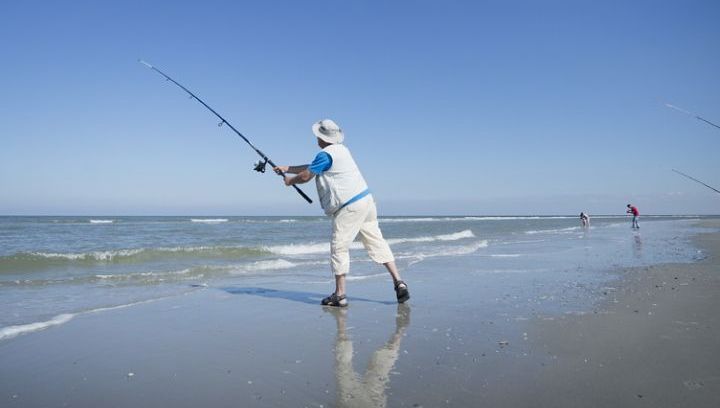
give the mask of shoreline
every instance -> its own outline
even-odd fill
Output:
[[[716,407],[720,401],[719,320],[713,314],[720,309],[715,295],[720,287],[720,232],[702,233],[693,238],[694,245],[704,249],[706,257],[698,262],[620,269],[611,281],[616,290],[596,286],[606,299],[583,313],[520,313],[515,307],[526,301],[509,280],[497,299],[481,298],[488,290],[482,276],[469,279],[467,287],[457,287],[453,269],[438,275],[435,260],[411,276],[413,297],[406,308],[394,304],[390,284],[381,278],[354,285],[350,308],[339,312],[318,306],[327,284],[211,287],[181,296],[100,313],[83,314],[59,326],[0,342],[0,401],[9,407],[62,406],[200,406],[424,406],[571,407],[662,406]],[[720,222],[711,219],[704,225],[718,228]]]

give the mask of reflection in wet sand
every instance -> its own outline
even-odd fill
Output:
[[[397,305],[396,327],[388,341],[373,354],[365,372],[362,376],[353,369],[353,343],[346,331],[346,319],[347,309],[327,309],[335,316],[337,327],[337,333],[335,349],[336,364],[337,398],[336,406],[341,407],[386,407],[387,399],[385,392],[389,379],[389,375],[398,358],[400,345],[403,334],[410,321],[410,307],[406,304]]]
[[[641,258],[642,256],[642,242],[641,237],[639,233],[635,233],[634,236],[633,253],[636,258]]]

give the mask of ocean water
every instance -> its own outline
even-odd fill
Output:
[[[82,313],[97,313],[197,291],[229,285],[257,286],[326,284],[331,289],[332,277],[329,264],[330,221],[324,217],[0,217],[0,340],[61,324]],[[627,217],[593,217],[591,228],[581,228],[577,216],[538,217],[534,216],[502,217],[457,216],[453,217],[382,217],[380,223],[406,279],[413,280],[413,273],[423,274],[423,279],[430,280],[448,264],[461,280],[481,279],[495,283],[490,290],[501,291],[505,283],[550,277],[552,282],[590,284],[608,279],[608,272],[619,267],[648,265],[670,262],[692,262],[703,255],[691,245],[690,236],[700,229],[694,225],[700,217],[642,217],[640,231],[632,231]],[[388,279],[388,274],[370,261],[360,242],[352,246],[350,281]]]

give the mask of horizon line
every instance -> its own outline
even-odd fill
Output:
[[[274,215],[253,215],[209,214],[193,214],[165,215],[151,214],[135,215],[103,214],[0,214],[0,217],[328,217],[322,214],[316,215],[294,215],[290,214]],[[580,215],[570,214],[505,214],[503,215],[491,214],[406,214],[402,215],[398,214],[394,215],[378,215],[379,218],[390,217],[497,217],[577,217]],[[640,217],[720,217],[720,214],[691,214],[652,214],[640,215]],[[624,214],[587,214],[593,217],[622,217],[631,215],[623,213]]]

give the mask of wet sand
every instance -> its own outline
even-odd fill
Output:
[[[623,271],[621,280],[611,288],[600,289],[608,299],[586,315],[542,320],[535,323],[530,331],[537,352],[550,357],[532,387],[522,393],[542,403],[535,406],[585,406],[720,407],[720,234],[702,234],[695,239],[708,257],[699,263],[655,266]],[[711,222],[704,225],[717,228],[720,223]]]
[[[605,299],[582,313],[536,314],[515,313],[513,288],[493,299],[481,299],[483,279],[459,281],[455,273],[417,273],[406,276],[414,296],[407,305],[395,305],[390,281],[380,279],[349,283],[351,306],[345,310],[326,309],[317,305],[327,286],[232,286],[202,289],[184,296],[100,313],[80,315],[65,324],[0,342],[0,405],[10,407],[143,407],[147,406],[206,407],[254,406],[261,407],[400,407],[481,406],[504,407],[569,407],[668,406],[716,407],[720,405],[720,306],[720,234],[705,234],[696,239],[708,258],[695,264],[665,265],[619,271],[617,281],[590,290]]]

